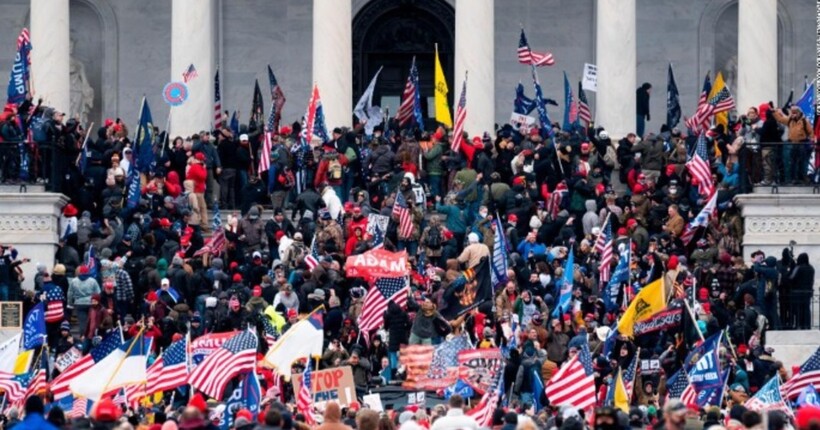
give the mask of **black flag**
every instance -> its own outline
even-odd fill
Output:
[[[668,69],[667,101],[667,117],[666,124],[671,129],[675,127],[679,123],[681,116],[681,111],[678,88],[675,81],[671,64],[669,64]]]

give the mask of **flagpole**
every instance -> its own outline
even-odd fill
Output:
[[[169,106],[169,111],[166,122],[165,131],[165,137],[161,145],[160,158],[164,157],[165,148],[166,150],[166,145],[170,143],[170,129],[171,119],[173,108],[172,106]]]
[[[106,393],[110,384],[119,371],[126,358],[129,356],[134,346],[137,342],[132,341],[125,353],[125,354],[119,361],[115,369],[115,370],[109,378],[101,393],[101,395]],[[142,336],[145,330],[144,324],[136,336],[138,338]],[[139,341],[144,344],[144,337]]]
[[[705,339],[699,328],[697,326],[697,322],[698,322],[691,308],[686,300],[682,300],[687,310],[687,312],[694,324],[701,341],[705,341]]]

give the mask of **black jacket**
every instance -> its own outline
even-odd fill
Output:
[[[384,315],[384,325],[389,334],[388,351],[395,352],[399,350],[401,344],[405,344],[408,342],[411,325],[409,318],[406,312],[402,310],[399,305],[392,301],[388,303],[388,308]]]

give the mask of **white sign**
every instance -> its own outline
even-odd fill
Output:
[[[384,411],[379,392],[374,394],[367,394],[363,396],[363,404],[370,409],[378,412],[382,412]]]
[[[425,402],[425,392],[423,391],[418,391],[420,392],[413,393],[409,393],[408,396],[408,404],[411,405],[423,405]]]
[[[582,81],[582,88],[585,90],[593,91],[593,92],[597,91],[597,66],[589,63],[585,63]]]
[[[82,354],[80,350],[76,347],[72,347],[71,349],[60,355],[56,357],[54,364],[55,368],[62,372],[63,371],[72,364],[81,358]]]
[[[510,116],[510,124],[519,129],[525,132],[529,130],[535,123],[535,118],[530,116],[514,112]]]
[[[388,216],[376,214],[369,214],[368,216],[367,233],[374,237],[376,230],[377,225],[382,235],[386,234],[390,218]]]

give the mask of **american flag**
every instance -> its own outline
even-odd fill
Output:
[[[360,331],[364,336],[368,341],[370,332],[382,326],[384,322],[384,313],[387,309],[389,301],[392,301],[402,307],[406,306],[409,289],[408,281],[406,277],[397,277],[393,278],[381,278],[377,279],[373,286],[368,292],[362,307],[361,315],[358,321]]]
[[[316,422],[313,413],[313,398],[311,390],[312,385],[311,370],[311,359],[308,357],[306,366],[303,373],[303,378],[297,398],[297,408],[298,412],[304,415],[306,424],[313,426]]]
[[[797,397],[803,389],[812,384],[820,384],[820,347],[800,366],[800,371],[785,383],[781,387],[781,393],[788,399],[792,399]]]
[[[155,393],[159,391],[165,391],[174,389],[187,383],[189,373],[188,364],[188,340],[187,337],[172,343],[154,363],[147,369],[146,380],[146,393]]]
[[[270,66],[268,64],[268,73],[271,92],[271,99],[273,107],[272,112],[274,112],[272,123],[269,118],[269,130],[274,131],[278,130],[282,112],[286,99],[282,89],[277,80]]]
[[[557,184],[555,190],[551,194],[549,199],[546,203],[546,212],[554,219],[558,216],[565,196],[568,192],[567,182],[563,180]]]
[[[684,370],[679,370],[667,379],[667,401],[670,399],[681,399],[684,393],[690,385],[688,378],[688,374]]]
[[[713,193],[712,196],[708,202],[695,218],[689,222],[681,236],[681,240],[684,244],[688,244],[694,236],[698,228],[707,226],[710,218],[716,216],[717,206],[716,201],[717,197],[717,193]]]
[[[789,405],[783,397],[781,391],[780,376],[775,374],[754,396],[746,401],[744,405],[746,408],[755,411],[763,411],[778,410],[783,412],[788,416],[793,416],[793,412]]]
[[[264,332],[264,337],[268,347],[272,347],[276,341],[278,337],[277,331],[270,320],[267,316],[263,314],[261,320],[263,326]]]
[[[466,414],[475,420],[479,427],[485,428],[483,427],[492,428],[492,418],[501,398],[504,396],[504,385],[503,372],[499,372],[495,386],[492,390],[488,390],[482,397],[479,403],[468,412]]]
[[[89,354],[85,355],[70,366],[53,380],[51,384],[51,390],[55,400],[58,400],[72,394],[69,385],[73,378],[83,373],[120,346],[123,341],[121,330],[115,330],[110,333],[102,340],[100,344],[92,349]]]
[[[707,72],[702,90],[698,102],[696,110],[694,115],[686,120],[685,123],[688,129],[697,132],[703,127],[708,119],[708,117],[703,118],[699,114],[705,107],[707,99],[712,87],[709,73]]]
[[[517,52],[519,63],[538,67],[543,66],[551,66],[555,64],[554,56],[549,52],[541,53],[535,52],[530,49],[523,27],[522,28]]]
[[[710,195],[714,188],[709,161],[706,142],[705,133],[701,132],[698,138],[693,155],[689,161],[687,161],[686,166],[693,178],[698,179],[698,189],[700,194],[706,196]]]
[[[600,255],[600,262],[599,277],[602,285],[610,281],[611,273],[611,266],[613,259],[613,238],[611,221],[608,215],[602,230],[596,239],[595,250]]]
[[[64,302],[65,298],[62,291],[58,286],[52,285],[45,294],[46,305],[45,318],[46,322],[53,323],[61,322],[64,318]]]
[[[193,63],[182,73],[184,83],[187,83],[197,77],[198,77],[198,73]]]
[[[25,398],[26,390],[20,377],[12,373],[8,372],[0,371],[0,390],[4,391],[10,400],[15,400]]]
[[[221,129],[223,124],[222,123],[222,115],[221,94],[220,89],[219,70],[217,69],[214,80],[214,129]]]
[[[589,106],[587,97],[581,83],[579,81],[578,98],[578,116],[580,120],[584,122],[584,126],[588,127],[592,120],[590,107]]]
[[[222,253],[227,242],[224,229],[220,228],[217,228],[212,235],[202,247],[193,254],[196,257],[209,253],[213,256],[217,256]]]
[[[305,257],[304,261],[309,270],[313,270],[315,268],[319,265],[319,257],[318,250],[316,244],[316,235],[314,235],[309,252]]]
[[[397,114],[396,119],[401,127],[411,124],[415,121],[419,127],[423,127],[423,119],[421,115],[420,98],[419,93],[418,72],[414,57],[403,94],[402,101]]]
[[[30,33],[28,28],[23,28],[18,36],[17,42],[17,46],[18,50],[24,44],[30,44]]]
[[[587,409],[593,407],[596,402],[596,396],[593,369],[588,345],[584,343],[577,354],[562,366],[550,380],[545,390],[546,395],[552,405],[568,404],[580,409]]]
[[[409,207],[407,202],[402,192],[399,190],[397,192],[391,215],[393,217],[397,217],[399,220],[398,236],[406,238],[412,236],[413,228],[412,212]]]
[[[126,394],[124,388],[120,388],[112,398],[113,405],[114,404],[123,407],[123,406],[127,406],[128,402],[128,399]]]
[[[80,418],[88,416],[90,411],[90,407],[92,402],[85,398],[75,398],[73,401],[71,410],[67,414],[67,418]]]
[[[623,370],[622,376],[623,382],[627,392],[627,397],[631,398],[633,392],[634,382],[637,370],[638,362],[638,355],[639,354],[635,353],[632,359],[627,368]]]
[[[455,121],[453,131],[451,146],[451,150],[457,154],[460,149],[463,138],[464,125],[466,121],[467,112],[466,101],[466,88],[467,80],[466,73],[462,88],[460,98],[455,110]]]
[[[702,105],[699,104],[698,109],[694,116],[691,120],[698,126],[698,129],[693,128],[693,130],[704,129],[709,120],[713,115],[733,109],[735,105],[733,98],[728,88],[724,86],[724,87]],[[687,127],[689,124],[687,120]]]
[[[256,364],[257,336],[251,332],[247,330],[239,333],[223,344],[221,348],[208,355],[192,372],[189,379],[190,384],[210,397],[220,400],[226,386],[231,379],[240,373],[253,371]]]
[[[458,378],[458,357],[461,352],[472,347],[467,336],[461,335],[450,339],[436,346],[420,345],[413,345],[400,348],[400,362],[407,370],[407,378],[403,384],[405,388],[432,390],[442,389],[455,383]]]

